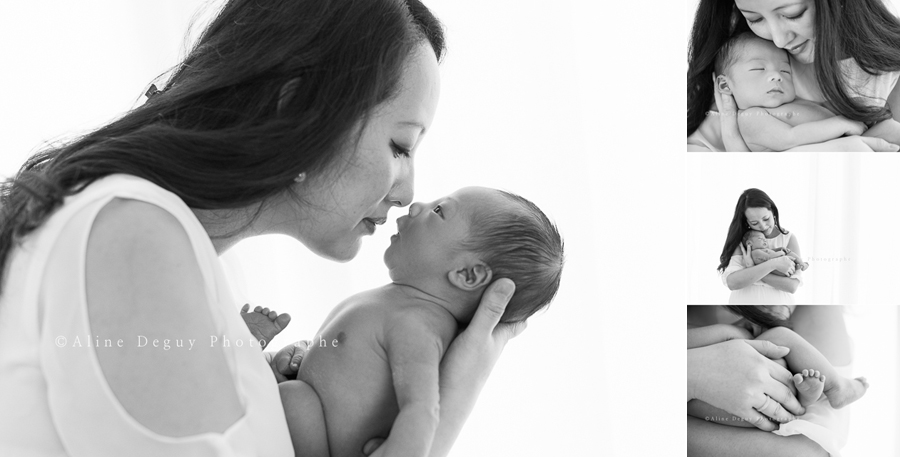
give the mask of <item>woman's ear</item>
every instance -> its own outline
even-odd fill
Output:
[[[716,90],[721,93],[729,95],[732,95],[732,91],[730,87],[730,84],[725,75],[718,75],[716,81]]]
[[[456,287],[465,291],[473,291],[490,284],[492,277],[492,271],[487,265],[479,261],[473,265],[469,265],[453,270],[448,273],[448,280]]]

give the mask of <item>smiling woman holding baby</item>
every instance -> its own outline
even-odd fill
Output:
[[[794,303],[793,294],[802,283],[800,272],[809,266],[801,259],[798,238],[780,225],[778,208],[765,192],[754,188],[743,191],[737,202],[720,258],[719,270],[723,282],[731,291],[728,304],[743,304],[788,305]]]
[[[363,236],[372,234],[391,208],[410,205],[413,197],[413,160],[436,112],[439,90],[438,63],[445,49],[441,24],[419,0],[320,1],[302,0],[264,2],[229,0],[161,90],[148,92],[148,101],[112,123],[62,146],[49,148],[32,157],[0,191],[0,412],[0,455],[294,455],[276,380],[297,374],[298,346],[292,345],[267,359],[251,341],[217,256],[247,237],[272,233],[289,235],[322,257],[345,262],[356,256]],[[440,418],[432,451],[445,454],[461,428],[506,342],[525,328],[525,323],[498,323],[515,286],[507,279],[489,284],[469,326],[453,339],[440,363]],[[190,349],[157,350],[137,344],[139,338],[197,341]],[[380,455],[396,441],[389,437],[381,448],[374,439],[365,446],[366,454]],[[214,336],[248,344],[231,346],[199,344]]]
[[[896,150],[900,139],[900,110],[892,110],[891,106],[900,106],[900,90],[896,85],[900,71],[900,22],[880,0],[726,0],[700,0],[690,40],[688,78],[688,151],[749,151],[739,120],[739,108],[730,92],[723,89],[716,67],[720,51],[732,37],[749,32],[783,50],[789,57],[789,73],[797,99],[817,104],[830,113],[865,125],[869,128],[860,136],[857,129],[845,129],[846,136],[836,135],[830,140],[791,145],[791,150],[820,151]],[[795,125],[797,120],[787,122],[776,113],[768,113],[777,121]]]

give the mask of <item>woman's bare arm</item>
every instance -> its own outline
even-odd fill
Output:
[[[692,457],[757,457],[763,455],[769,457],[825,457],[829,455],[823,448],[803,435],[795,435],[786,437],[780,436],[753,428],[747,428],[727,426],[688,416],[687,421],[687,454]]]

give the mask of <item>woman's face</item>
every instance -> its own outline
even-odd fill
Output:
[[[808,64],[814,62],[815,34],[815,0],[734,0],[737,7],[746,20],[750,28],[757,36],[774,42],[777,47],[787,50],[795,60],[804,64]]]
[[[347,145],[331,170],[310,178],[294,186],[299,199],[283,198],[273,211],[280,220],[281,229],[268,230],[293,236],[318,255],[337,261],[347,261],[355,257],[360,247],[362,237],[374,233],[376,226],[384,223],[390,207],[409,205],[413,199],[414,169],[413,160],[417,149],[435,114],[439,95],[438,63],[430,45],[423,43],[410,57],[401,79],[398,94],[375,109],[361,131],[358,143],[353,144],[359,131],[351,132]]]
[[[748,227],[753,230],[759,231],[763,233],[768,237],[772,232],[775,226],[774,216],[768,208],[747,208],[744,213],[747,220]]]

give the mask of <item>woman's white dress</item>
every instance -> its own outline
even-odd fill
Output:
[[[793,295],[787,292],[779,290],[761,281],[759,281],[741,289],[731,291],[728,304],[756,304],[789,305],[794,304],[794,299]],[[741,262],[741,255],[731,257],[729,264],[721,275],[722,282],[727,286],[727,279],[729,275],[744,268]],[[781,247],[786,248],[791,239],[792,233],[785,234],[779,233],[776,237],[768,239],[769,249],[775,249]],[[799,280],[802,286],[802,271],[797,271],[793,277]]]
[[[11,252],[0,298],[0,456],[294,456],[275,378],[257,345],[223,347],[236,392],[244,408],[244,415],[224,432],[175,438],[160,435],[146,428],[126,412],[107,383],[97,359],[87,313],[84,278],[86,248],[91,226],[100,209],[115,197],[134,199],[154,204],[174,215],[186,231],[203,277],[217,334],[233,340],[253,338],[239,315],[239,304],[235,302],[214,248],[204,228],[180,198],[144,179],[122,174],[102,178],[75,195],[66,198],[64,205]]]

